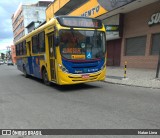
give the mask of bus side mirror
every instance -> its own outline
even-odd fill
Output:
[[[54,46],[58,46],[60,42],[60,41],[59,37],[54,37]]]

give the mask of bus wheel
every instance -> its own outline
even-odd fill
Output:
[[[46,69],[44,69],[43,72],[43,81],[45,85],[49,86],[50,84],[49,80],[48,79],[48,75]]]
[[[25,67],[23,67],[23,72],[25,77],[28,78],[29,76],[26,71]]]

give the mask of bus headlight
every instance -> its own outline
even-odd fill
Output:
[[[63,65],[59,64],[60,69],[64,72],[67,72],[68,74],[68,71]]]

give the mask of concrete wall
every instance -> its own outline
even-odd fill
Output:
[[[55,0],[46,10],[46,21],[48,21],[52,18],[54,17],[54,13],[55,13],[66,4],[71,0]]]
[[[35,5],[19,5],[19,6],[16,12],[13,14],[12,19],[12,25],[14,33],[14,38],[16,42],[19,38],[20,38],[28,33],[27,29],[25,27],[30,23],[33,21],[39,21],[44,22],[46,19],[46,15],[45,13],[46,7],[42,6],[43,7],[39,7]]]
[[[40,7],[26,6],[24,4],[23,9],[24,23],[24,27],[28,26],[27,25],[33,21],[39,21],[44,22],[46,18],[45,11],[46,7]],[[25,27],[25,34],[29,33],[28,32],[28,31]]]

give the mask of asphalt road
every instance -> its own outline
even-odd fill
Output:
[[[0,128],[11,129],[21,129],[25,128],[34,129],[99,129],[160,129],[160,91],[155,89],[150,89],[133,87],[129,87],[109,84],[102,82],[97,82],[77,85],[67,86],[58,86],[54,84],[51,86],[45,86],[40,80],[33,78],[25,78],[21,72],[17,70],[16,66],[0,65]]]

